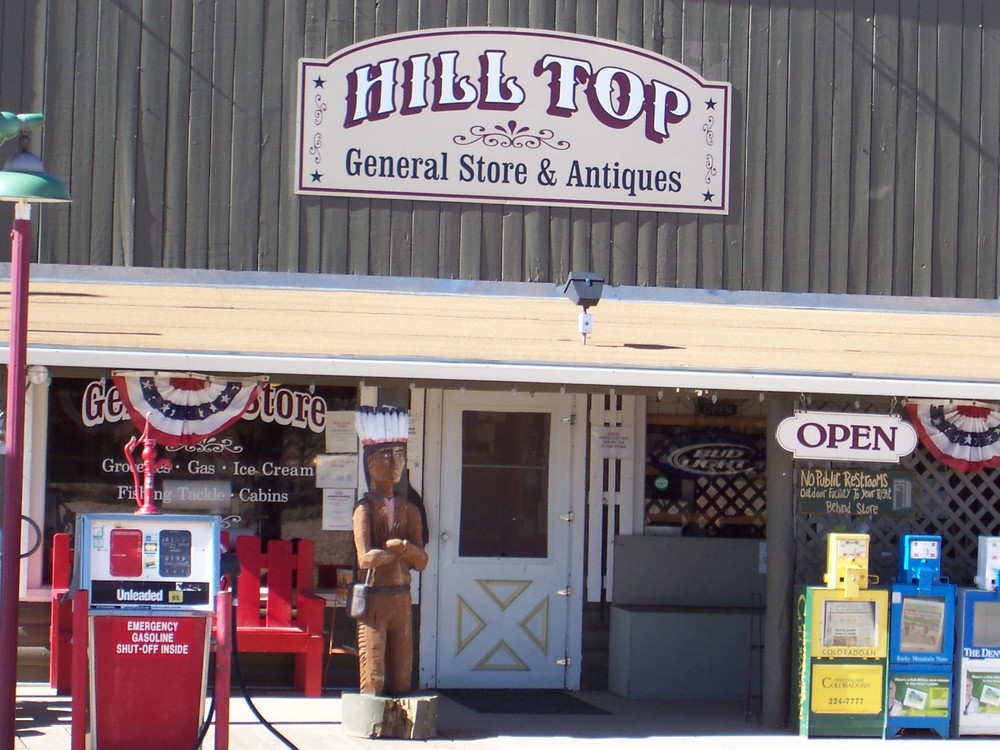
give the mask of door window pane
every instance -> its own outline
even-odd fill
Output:
[[[550,415],[545,413],[464,411],[462,421],[462,468],[459,555],[464,557],[546,558],[548,548],[548,508]]]

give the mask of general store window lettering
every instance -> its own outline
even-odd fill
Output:
[[[266,383],[257,401],[234,426],[194,446],[170,449],[158,445],[158,458],[168,458],[171,464],[158,470],[155,482],[155,503],[166,512],[219,514],[226,520],[231,536],[254,534],[266,538],[309,538],[315,542],[317,564],[342,564],[351,558],[350,535],[321,531],[323,490],[317,486],[316,457],[325,453],[325,425],[328,412],[355,409],[356,388]],[[46,539],[58,531],[73,533],[76,514],[101,512],[132,513],[136,508],[133,477],[123,454],[124,445],[137,433],[110,378],[54,378],[49,391]]]

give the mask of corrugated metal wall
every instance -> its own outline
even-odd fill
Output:
[[[0,4],[0,110],[45,112],[48,122],[37,141],[50,172],[70,182],[74,204],[41,210],[39,260],[50,262],[544,281],[560,281],[568,270],[599,270],[610,284],[996,298],[998,294],[998,152],[1000,148],[1000,3],[992,0],[521,0],[204,0],[15,0]],[[725,218],[645,212],[299,197],[292,192],[296,60],[324,56],[354,42],[403,30],[463,25],[526,26],[595,35],[661,52],[715,80],[729,80],[734,88],[731,213]]]

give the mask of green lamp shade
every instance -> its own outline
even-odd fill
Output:
[[[11,157],[7,162],[3,171],[0,171],[0,201],[19,202],[23,201],[34,202],[68,202],[70,198],[68,190],[62,181],[46,173],[40,159],[27,151],[21,151]]]
[[[70,198],[67,188],[60,180],[45,173],[32,173],[0,172],[0,201],[17,202],[23,201],[34,202],[68,202]]]

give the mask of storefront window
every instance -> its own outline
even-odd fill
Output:
[[[647,450],[645,496],[645,524],[647,533],[672,535],[753,538],[764,538],[766,528],[765,463],[764,432],[751,429],[702,429],[659,423],[650,423],[647,430]]]
[[[159,472],[156,482],[156,505],[165,512],[217,514],[231,535],[255,534],[265,538],[309,538],[315,542],[317,564],[335,564],[354,559],[349,532],[322,531],[323,489],[317,483],[317,457],[325,452],[326,414],[355,409],[356,389],[345,387],[315,387],[266,384],[256,404],[234,426],[194,446],[177,448],[157,447],[157,457],[171,462]],[[139,434],[120,401],[111,379],[55,378],[51,382],[50,394],[46,494],[46,538],[56,531],[73,532],[77,514],[101,512],[132,513],[137,509],[134,481],[124,451],[129,439]],[[132,455],[141,468],[141,446]]]

